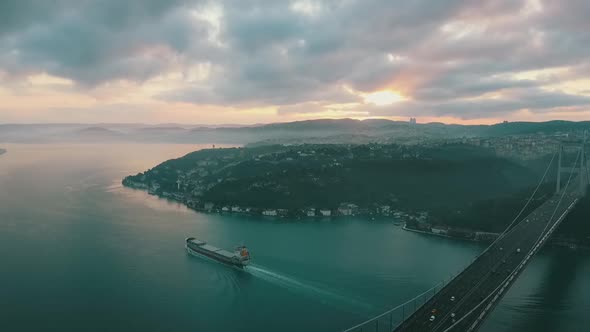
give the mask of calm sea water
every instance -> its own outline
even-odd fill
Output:
[[[0,156],[0,323],[3,331],[180,331],[339,331],[398,304],[455,273],[483,249],[480,245],[424,236],[407,232],[387,221],[375,222],[354,219],[304,221],[198,214],[177,204],[122,187],[120,183],[123,176],[145,170],[163,161],[203,147],[195,145],[5,145],[9,153]],[[547,250],[534,260],[487,322],[482,331],[585,331],[590,323],[590,257],[586,254]],[[213,262],[188,256],[183,247],[186,236],[196,236],[218,246],[228,248],[243,243],[250,247],[254,264],[245,272]]]

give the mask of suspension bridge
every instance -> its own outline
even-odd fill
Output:
[[[400,331],[431,332],[476,331],[510,288],[533,257],[545,243],[587,190],[590,174],[586,159],[585,140],[577,142],[563,142],[552,158],[536,188],[519,213],[493,243],[474,259],[466,268],[450,279],[430,289],[410,300],[384,313],[346,330],[344,332],[363,331]],[[525,217],[521,218],[543,183],[555,162],[557,171],[556,191],[551,197]],[[576,156],[573,164],[566,165],[565,150],[573,151]]]

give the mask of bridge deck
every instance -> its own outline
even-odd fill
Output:
[[[433,331],[442,332],[452,326],[454,322],[459,322],[452,331],[467,331],[473,327],[477,327],[484,317],[497,302],[498,298],[490,295],[498,290],[514,270],[513,278],[508,283],[508,288],[515,279],[516,275],[522,271],[522,265],[528,263],[527,255],[535,253],[538,248],[539,241],[545,234],[553,229],[554,224],[559,223],[577,201],[577,194],[571,190],[564,194],[560,204],[561,192],[555,195],[540,206],[515,226],[446,286],[400,325],[395,331]],[[460,319],[484,300],[486,301],[467,317]],[[435,315],[434,321],[429,320]],[[455,317],[451,317],[453,312]]]

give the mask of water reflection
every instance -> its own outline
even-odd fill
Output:
[[[585,272],[590,266],[587,254],[564,249],[546,248],[531,263],[488,319],[482,328],[482,332],[503,331],[511,332],[532,331],[582,331],[582,327],[590,322],[589,316],[583,313],[590,304],[587,300],[580,300],[588,297],[588,288],[584,289],[580,284],[587,284],[589,278]]]

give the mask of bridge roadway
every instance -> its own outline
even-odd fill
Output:
[[[506,233],[504,237],[500,239],[446,286],[394,330],[397,331],[422,331],[442,332],[452,326],[454,322],[458,322],[451,331],[467,331],[472,327],[476,327],[491,310],[484,310],[494,306],[498,302],[492,303],[494,296],[488,296],[504,283],[507,278],[523,261],[526,256],[536,245],[539,239],[550,230],[555,223],[561,221],[577,201],[578,194],[573,190],[569,190],[563,196],[561,203],[558,202],[562,196],[563,191],[554,195]],[[484,300],[482,304],[467,317],[460,319]],[[444,257],[433,257],[433,259],[444,259]],[[515,273],[519,273],[524,269],[520,269]],[[434,321],[429,320],[435,315]],[[454,312],[455,318],[451,317]]]

